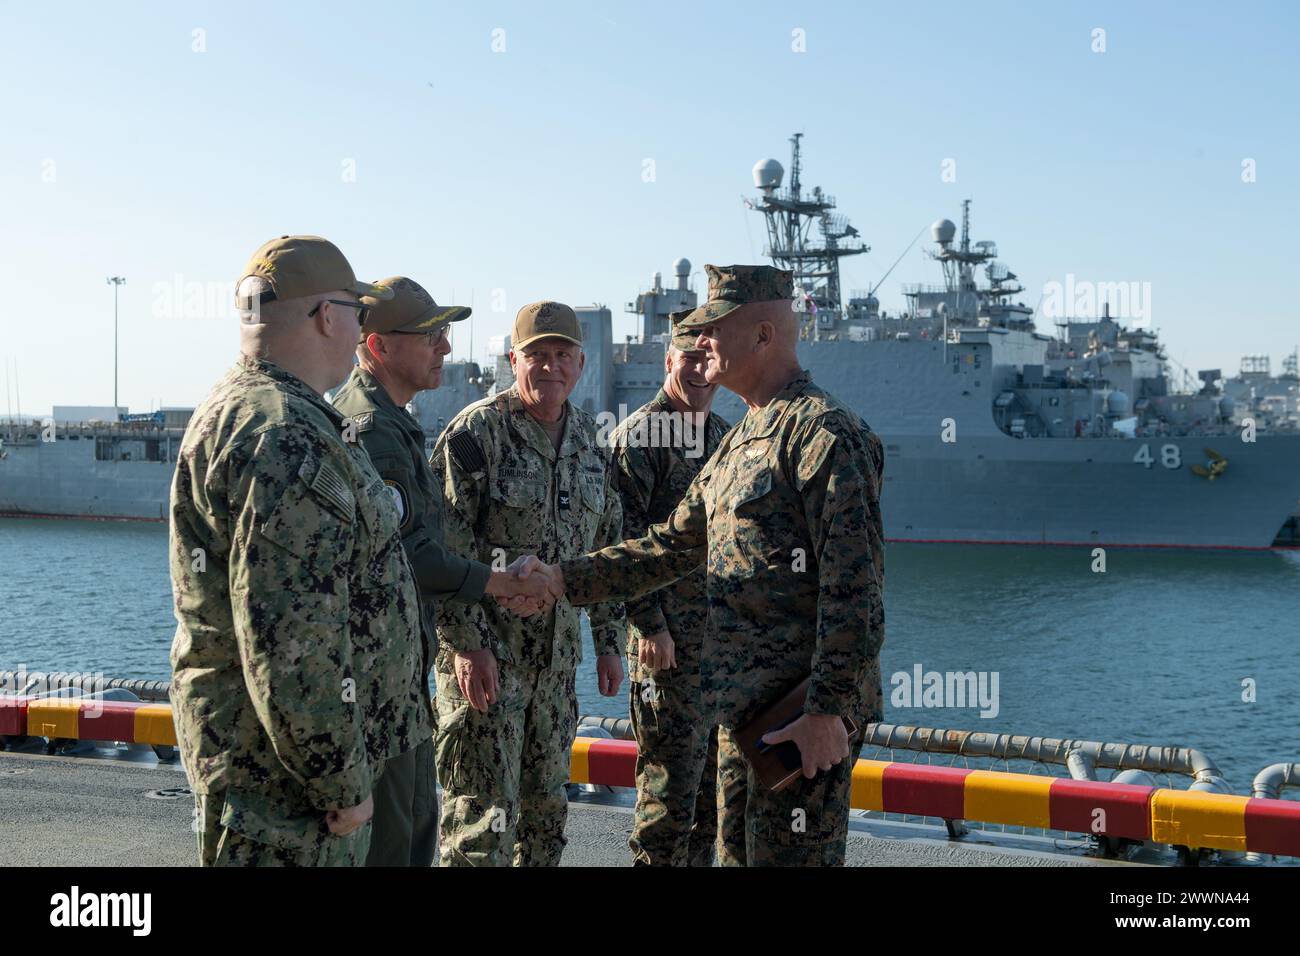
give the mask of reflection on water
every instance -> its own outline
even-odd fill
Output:
[[[887,637],[882,656],[888,722],[1022,734],[1194,747],[1214,758],[1238,792],[1246,789],[1253,774],[1271,761],[1299,761],[1300,669],[1300,552],[1236,553],[1110,549],[1105,573],[1094,573],[1089,549],[891,544],[887,549],[886,600]],[[163,525],[0,519],[0,667],[88,671],[114,676],[166,679],[173,622]],[[902,707],[893,705],[894,674],[911,676],[918,664],[924,671],[997,673],[998,715],[981,719],[979,707]],[[626,713],[626,699],[598,696],[589,638],[584,659],[578,680],[582,712],[614,717]],[[1252,681],[1256,700],[1242,701]]]

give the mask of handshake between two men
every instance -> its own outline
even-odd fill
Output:
[[[566,595],[561,565],[549,565],[531,554],[517,559],[503,572],[493,573],[487,591],[501,606],[523,617],[545,612]],[[783,727],[762,735],[762,743],[772,746],[789,740],[799,748],[804,778],[812,779],[819,771],[828,771],[850,755],[848,736],[843,722],[838,715],[806,713]],[[495,657],[490,649],[455,654],[455,670],[461,692],[474,708],[485,712],[500,692]],[[671,634],[664,630],[640,639],[637,646],[639,663],[651,672],[676,668],[674,641]],[[623,679],[622,663],[617,653],[597,656],[597,674],[600,693],[605,696],[616,696]]]
[[[495,598],[498,604],[521,617],[529,617],[547,611],[564,596],[565,590],[560,565],[548,565],[534,555],[524,555],[512,562],[504,572],[494,573],[489,580],[487,594]]]
[[[524,617],[544,611],[565,594],[565,588],[560,565],[548,565],[531,554],[518,559],[507,568],[499,592],[495,595],[500,605]],[[671,635],[666,629],[656,634],[642,637],[638,643],[639,663],[652,670],[662,670],[676,667],[674,642]]]
[[[543,613],[565,596],[565,582],[560,564],[549,565],[531,554],[517,559],[505,571],[493,573],[487,591],[501,606],[522,617]],[[848,736],[840,716],[810,713],[803,715],[781,728],[763,735],[762,742],[771,746],[790,740],[799,748],[804,778],[812,779],[819,771],[828,771],[850,755]],[[455,669],[460,691],[474,708],[484,712],[497,699],[499,688],[496,660],[490,649],[464,653],[456,652]],[[652,673],[677,667],[672,634],[665,630],[641,638],[637,644],[639,664]],[[597,674],[600,693],[605,696],[616,696],[623,679],[622,663],[617,653],[597,656]]]
[[[515,559],[504,572],[493,572],[485,591],[502,607],[521,617],[529,617],[549,611],[565,594],[563,576],[559,565],[548,565],[532,554]],[[459,690],[475,709],[484,713],[499,697],[499,679],[496,657],[489,648],[455,653],[454,664]],[[622,660],[618,654],[602,654],[597,657],[598,688],[601,695],[612,697],[618,693],[623,680]]]

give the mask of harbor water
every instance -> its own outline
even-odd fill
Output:
[[[892,544],[886,559],[886,640],[881,661],[889,723],[1195,748],[1212,757],[1237,793],[1248,792],[1251,776],[1273,761],[1300,761],[1300,654],[1300,551],[1250,553],[1109,549],[1103,573],[1088,548]],[[174,630],[164,524],[0,518],[0,669],[65,670],[125,677],[169,679],[168,654]],[[589,643],[577,681],[582,714],[625,716],[626,699],[599,696]],[[932,673],[975,672],[985,700],[964,700],[921,693]]]

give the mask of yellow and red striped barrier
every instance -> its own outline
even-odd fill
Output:
[[[24,696],[10,696],[0,695],[0,736],[19,736],[26,735],[26,715],[28,706],[32,698]]]
[[[610,786],[635,787],[635,766],[638,750],[636,741],[616,739],[577,737],[573,745],[571,755],[570,782]]]
[[[1152,839],[1165,843],[1296,856],[1300,856],[1300,805],[1295,802],[1191,791],[1159,790],[1152,796]]]
[[[176,746],[177,742],[170,704],[152,703],[145,703],[138,706],[134,716],[134,724],[135,742],[156,745],[167,745]]]
[[[1151,839],[1150,796],[1157,788],[992,771],[860,759],[853,772],[851,805],[858,809],[1081,832],[1140,840]],[[1300,822],[1300,806],[1295,807]]]
[[[175,746],[177,742],[170,704],[161,703],[90,700],[79,698],[0,698],[0,735],[13,736],[29,735],[53,739],[108,740],[157,746]]]
[[[863,759],[853,769],[850,803],[855,809],[1049,829],[1200,848],[1245,851],[1300,857],[1300,802],[1002,772]],[[177,744],[170,704],[164,703],[0,697],[0,735],[119,741],[160,746]],[[570,782],[625,787],[635,787],[636,743],[628,740],[578,737],[572,746]]]
[[[1300,856],[1300,802],[1167,789],[1096,781],[863,759],[855,764],[851,785],[851,806],[855,809],[1030,827],[1203,848]],[[637,748],[633,741],[578,738],[573,747],[570,782],[633,787]]]

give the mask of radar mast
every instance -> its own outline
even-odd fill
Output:
[[[784,191],[780,189],[784,170],[774,158],[761,161],[752,168],[755,184],[762,194],[756,201],[745,200],[746,205],[764,214],[768,232],[768,246],[764,253],[780,267],[793,271],[797,294],[802,293],[808,311],[817,313],[817,328],[833,328],[843,314],[839,259],[868,252],[870,248],[857,238],[859,234],[844,215],[834,213],[836,200],[816,186],[805,198],[801,181],[801,132],[791,136],[792,152],[790,186]],[[811,236],[814,221],[820,237]]]

